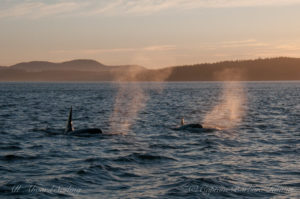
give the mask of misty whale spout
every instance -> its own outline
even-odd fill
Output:
[[[67,134],[82,135],[98,134],[102,134],[102,130],[98,128],[90,128],[75,130],[73,126],[72,119],[72,108],[71,106],[68,119],[67,124],[65,129],[65,133]]]

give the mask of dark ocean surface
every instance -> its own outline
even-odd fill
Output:
[[[208,82],[186,83],[0,83],[0,198],[7,198],[300,198],[300,82],[238,82],[234,83]],[[70,106],[73,106],[73,122],[75,129],[86,128],[101,128],[104,133],[97,135],[65,135],[64,131]],[[186,123],[202,123],[206,129],[195,130],[191,129],[174,129],[179,126],[183,116]]]

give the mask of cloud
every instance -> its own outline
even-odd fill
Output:
[[[71,53],[78,54],[90,54],[109,53],[128,52],[141,52],[160,51],[169,51],[177,49],[175,45],[154,45],[152,46],[147,46],[139,48],[120,48],[102,49],[88,49],[70,50],[58,50],[52,51],[49,53],[60,54],[73,54]]]
[[[70,13],[81,8],[83,4],[75,2],[69,1],[64,2],[62,1],[57,3],[49,4],[42,2],[26,1],[22,3],[18,3],[12,6],[9,6],[5,8],[1,8],[0,13],[0,18],[15,17],[21,17],[38,18],[47,16],[51,16],[63,14]]]
[[[282,44],[274,47],[278,49],[280,50],[289,51],[300,51],[300,45],[292,44]]]
[[[151,46],[145,47],[141,50],[148,51],[164,51],[175,50],[176,48],[176,46],[174,45],[158,45],[154,46]]]
[[[284,40],[273,42],[261,42],[254,39],[245,39],[247,40],[226,41],[216,45],[216,50],[211,53],[216,52],[214,57],[221,57],[222,60],[227,59],[244,59],[262,57],[260,58],[277,57],[283,56],[292,57],[300,57],[300,40]],[[240,49],[242,48],[247,50]]]
[[[102,14],[111,14],[115,15],[122,14],[132,14],[145,15],[154,13],[166,10],[175,9],[179,10],[186,9],[209,8],[247,7],[268,6],[280,6],[289,5],[300,4],[300,0],[270,0],[266,1],[256,0],[113,0],[108,2],[104,7],[100,9]],[[91,13],[96,13],[95,11]]]
[[[280,6],[300,4],[300,0],[270,0],[266,1],[256,0],[108,0],[110,1],[102,0],[89,0],[85,1],[71,0],[45,1],[37,0],[27,0],[24,2],[12,0],[13,1],[4,1],[3,5],[0,5],[0,18],[11,17],[23,17],[36,18],[48,16],[60,16],[64,15],[79,16],[115,15],[147,15],[163,11],[170,10],[196,9],[199,8],[215,8],[238,7],[274,6]]]
[[[246,40],[229,41],[225,41],[221,43],[220,47],[225,48],[230,48],[247,47],[260,47],[269,46],[269,44],[261,42],[256,41],[258,40],[252,39],[248,39]]]

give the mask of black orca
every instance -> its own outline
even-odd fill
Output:
[[[74,129],[72,121],[72,108],[71,106],[68,119],[67,124],[65,129],[65,133],[68,134],[80,135],[91,134],[102,134],[102,130],[98,128],[91,128],[75,130]]]
[[[200,130],[204,129],[202,125],[198,123],[185,124],[184,122],[184,118],[182,118],[181,121],[181,126],[178,127],[173,130],[189,130],[193,131],[194,130]]]
[[[203,129],[203,126],[201,124],[195,123],[193,124],[189,124],[183,125],[180,127],[178,128],[183,129],[191,129],[189,128],[198,129]]]

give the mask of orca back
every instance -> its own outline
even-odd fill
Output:
[[[102,130],[98,128],[88,128],[86,129],[81,129],[72,131],[72,134],[76,135],[91,134],[102,134]]]

